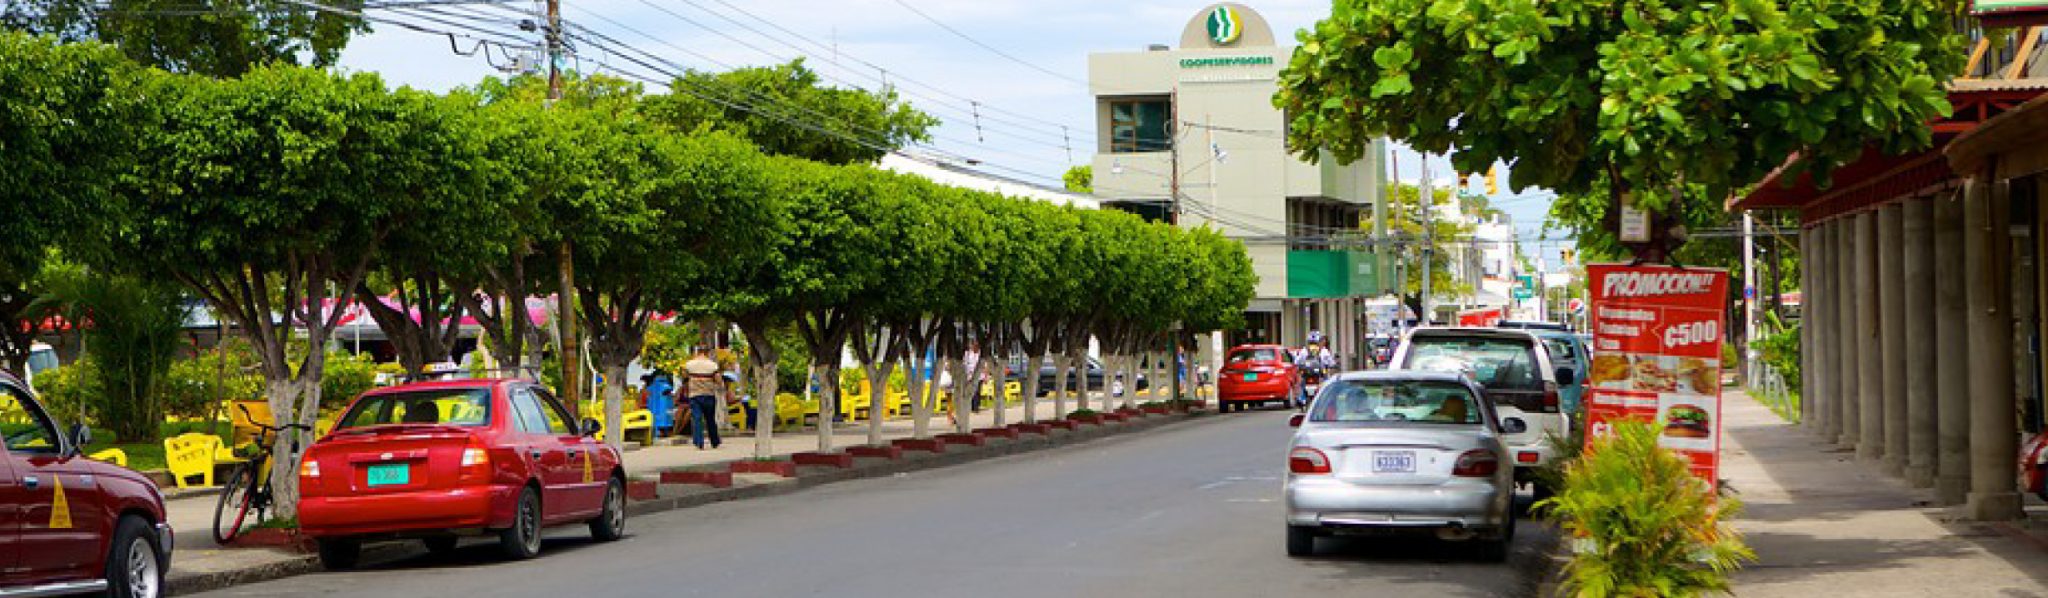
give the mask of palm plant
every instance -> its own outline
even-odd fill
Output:
[[[1659,430],[1644,422],[1626,420],[1615,423],[1611,433],[1594,441],[1580,458],[1565,467],[1562,487],[1556,496],[1539,502],[1536,507],[1559,519],[1569,538],[1571,551],[1564,586],[1566,594],[1591,598],[1692,596],[1729,589],[1728,574],[1756,556],[1723,521],[1738,514],[1741,503],[1732,497],[1719,497],[1705,481],[1691,473],[1687,460],[1658,445]]]

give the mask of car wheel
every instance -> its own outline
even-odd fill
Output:
[[[623,537],[626,516],[624,510],[625,493],[623,483],[615,476],[607,484],[602,511],[599,516],[589,522],[591,536],[600,541],[614,541]]]
[[[444,557],[451,555],[459,545],[459,538],[455,536],[435,536],[421,539],[425,547],[433,556]]]
[[[105,567],[106,579],[109,587],[107,595],[113,598],[156,598],[162,594],[165,571],[158,548],[160,540],[152,526],[138,517],[126,516],[119,520]]]
[[[529,559],[538,555],[541,547],[541,506],[538,490],[528,485],[520,493],[511,526],[500,532],[501,548],[508,557],[517,560]]]
[[[1288,526],[1286,543],[1287,553],[1289,557],[1304,557],[1314,555],[1315,534],[1313,529],[1300,526]]]
[[[360,542],[352,539],[322,539],[317,541],[317,548],[318,556],[323,566],[330,571],[343,571],[355,568],[359,561],[360,553]]]

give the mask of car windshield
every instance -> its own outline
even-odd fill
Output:
[[[1231,352],[1226,361],[1233,364],[1249,361],[1274,361],[1279,359],[1277,351],[1271,348],[1255,348],[1253,349],[1242,349]]]
[[[336,429],[340,429],[399,424],[434,424],[469,427],[484,425],[489,422],[490,389],[447,389],[432,391],[422,391],[377,395],[362,399],[337,424]]]
[[[1482,422],[1480,409],[1467,387],[1454,382],[1402,380],[1339,380],[1320,393],[1310,411],[1310,421],[1355,423],[1370,422],[1415,422],[1449,424],[1478,424]]]
[[[1509,338],[1441,336],[1416,336],[1411,341],[1411,347],[1404,368],[1460,372],[1471,376],[1490,390],[1541,391],[1542,384],[1531,342]]]

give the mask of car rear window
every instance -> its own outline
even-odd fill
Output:
[[[1553,367],[1571,367],[1575,369],[1579,369],[1579,359],[1572,343],[1563,339],[1545,338],[1544,342]]]
[[[1237,363],[1249,361],[1275,361],[1279,359],[1277,350],[1270,348],[1239,349],[1230,353],[1227,358],[1227,363]]]
[[[1444,371],[1460,371],[1468,373],[1489,390],[1522,391],[1543,391],[1543,386],[1533,345],[1530,341],[1507,338],[1440,336],[1419,336],[1412,337],[1410,350],[1403,363],[1403,368]]]
[[[1460,384],[1437,381],[1382,381],[1340,380],[1321,392],[1310,409],[1310,421],[1359,423],[1376,422],[1413,422],[1447,424],[1478,424],[1483,421],[1480,407],[1468,388]]]
[[[490,420],[490,389],[448,389],[433,391],[418,391],[377,395],[361,399],[337,424],[336,429],[402,424],[434,424],[467,427],[486,425]]]

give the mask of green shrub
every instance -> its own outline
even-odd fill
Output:
[[[368,357],[338,351],[328,353],[321,383],[321,404],[323,408],[334,408],[344,406],[364,392],[374,388],[378,365]]]
[[[1736,516],[1741,506],[1734,497],[1716,497],[1706,482],[1691,474],[1687,460],[1657,445],[1659,430],[1644,422],[1629,420],[1614,423],[1612,435],[1596,440],[1583,456],[1566,466],[1558,495],[1538,503],[1536,508],[1559,520],[1569,539],[1570,559],[1566,566],[1565,591],[1570,595],[1594,598],[1618,597],[1691,596],[1729,590],[1728,574],[1755,556],[1735,532],[1722,524],[1723,518]]]
[[[1796,394],[1801,373],[1800,350],[1802,327],[1797,324],[1788,326],[1779,320],[1775,314],[1766,312],[1768,327],[1778,331],[1772,334],[1762,335],[1757,339],[1756,344],[1763,361],[1779,373],[1787,383],[1787,387]]]
[[[178,360],[171,365],[162,389],[166,412],[171,415],[193,418],[227,417],[217,412],[220,401],[262,400],[263,381],[260,377],[247,372],[241,355],[231,350],[209,351],[191,359]]]
[[[82,422],[91,422],[89,415],[92,405],[106,394],[101,389],[96,363],[89,357],[76,362],[40,373],[36,377],[36,392],[41,403],[48,412],[65,425]]]

